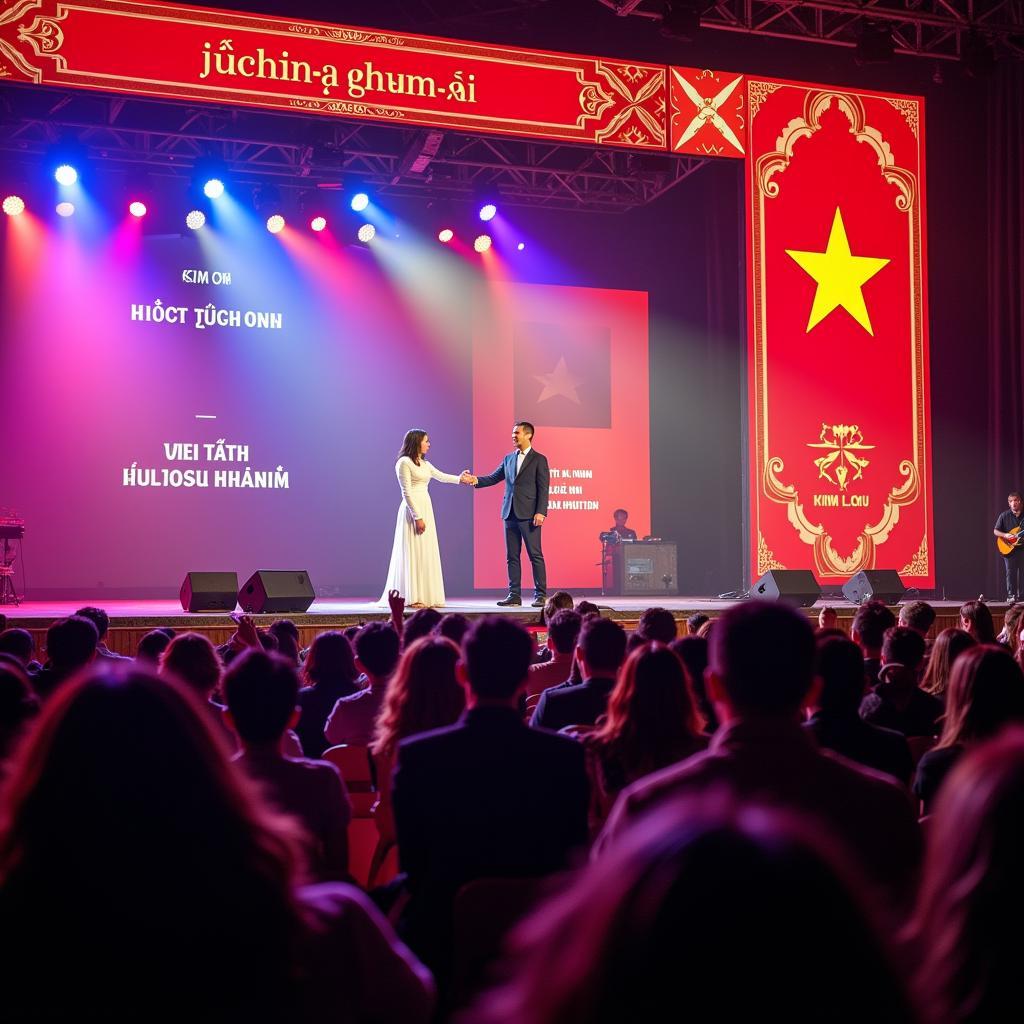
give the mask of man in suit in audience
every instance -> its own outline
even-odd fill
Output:
[[[895,780],[820,748],[800,723],[802,708],[817,702],[815,672],[815,639],[809,619],[783,604],[753,601],[731,607],[718,621],[711,637],[709,666],[705,675],[708,693],[723,724],[712,738],[708,750],[638,781],[622,792],[595,847],[600,851],[655,807],[683,806],[680,798],[717,792],[730,799],[762,801],[793,809],[816,821],[850,852],[879,898],[879,905],[897,915],[909,908],[921,851],[921,838],[910,796]]]
[[[526,728],[517,709],[533,651],[529,633],[511,618],[485,617],[476,622],[465,638],[458,672],[467,688],[467,711],[455,725],[407,738],[400,745],[393,787],[393,802],[401,869],[406,873],[411,898],[404,921],[403,936],[423,959],[444,977],[451,940],[454,895],[466,882],[487,877],[538,877],[567,868],[575,851],[587,845],[589,789],[582,746],[570,739]]]
[[[626,651],[626,633],[615,620],[596,617],[583,622],[576,651],[576,658],[583,675],[583,682],[576,684],[565,683],[548,689],[543,692],[531,720],[531,726],[557,731],[568,724],[593,725],[599,716],[605,712],[609,695],[614,687],[618,670],[624,660]]]

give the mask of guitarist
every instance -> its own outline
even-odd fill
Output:
[[[1024,600],[1024,533],[1021,529],[1024,524],[1024,503],[1019,492],[1011,492],[1008,496],[1008,509],[1002,512],[995,523],[994,534],[997,538],[1014,545],[1008,554],[1004,553],[1007,593],[1009,602]]]

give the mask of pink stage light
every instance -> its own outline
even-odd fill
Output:
[[[137,200],[130,203],[129,207],[129,211],[132,216],[138,218],[144,217],[148,213],[146,204]]]
[[[438,232],[438,239],[441,243],[448,244],[454,237],[454,231],[449,228],[445,228]]]
[[[318,216],[313,218],[310,224],[311,229],[315,232],[321,232],[325,230],[327,225],[326,217]]]
[[[25,202],[20,196],[14,195],[9,195],[3,199],[2,207],[3,211],[7,216],[17,216],[24,212],[25,208]]]
[[[267,230],[271,233],[274,234],[280,233],[285,227],[285,220],[283,216],[279,214],[276,214],[269,217],[266,223]]]

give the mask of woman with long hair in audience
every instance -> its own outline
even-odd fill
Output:
[[[300,889],[302,871],[292,819],[275,816],[233,765],[195,696],[179,684],[144,671],[104,667],[62,688],[27,735],[12,766],[0,830],[0,932],[4,954],[3,1014],[6,1021],[91,1019],[112,1022],[148,1020],[287,1021],[426,1021],[431,1010],[430,980],[363,895],[340,883]]]
[[[383,705],[377,720],[376,736],[370,748],[375,765],[379,795],[374,814],[384,849],[395,843],[395,829],[391,799],[391,780],[400,741],[409,736],[454,724],[465,710],[465,692],[455,673],[461,652],[453,642],[443,637],[433,636],[419,639],[404,651],[388,686]]]
[[[166,677],[171,677],[187,686],[200,701],[215,729],[232,749],[236,746],[236,741],[223,716],[224,708],[218,701],[220,684],[223,676],[224,666],[216,649],[208,637],[199,633],[187,632],[176,635],[160,656],[159,675]]]
[[[775,809],[732,806],[724,795],[713,795],[656,809],[575,877],[569,888],[542,905],[514,931],[507,983],[484,996],[462,1020],[468,1024],[617,1024],[621,1022],[780,1020],[811,1024],[862,1024],[866,1021],[914,1024],[915,1015],[877,929],[869,918],[870,898],[840,852],[828,844],[819,827]]]
[[[918,964],[914,980],[928,1024],[965,1024],[971,1022],[1019,1020],[1024,1008],[1020,982],[1020,966],[1024,959],[1024,931],[1021,927],[1024,899],[1024,730],[1016,728],[966,754],[950,775],[939,797],[928,828],[926,858],[916,911],[909,928],[910,959]]]
[[[935,639],[931,651],[926,671],[921,684],[921,689],[945,701],[950,676],[954,663],[962,653],[976,645],[977,641],[966,631],[958,628],[951,627],[941,631]]]
[[[705,748],[708,740],[702,735],[685,669],[681,660],[666,644],[649,642],[631,652],[619,672],[616,684],[609,697],[606,714],[595,730],[585,736],[591,780],[591,827],[596,831],[602,824],[621,790],[641,777],[685,759]]]
[[[930,814],[935,797],[948,773],[969,748],[994,736],[1007,725],[1024,722],[1024,673],[1009,652],[997,645],[978,645],[959,656],[953,668],[947,693],[946,710],[941,734],[935,746],[924,755],[918,765],[913,786],[914,793],[921,802],[923,815]]]
[[[962,605],[959,612],[960,616],[961,628],[968,632],[979,644],[996,644],[996,633],[993,618],[990,610],[984,602],[979,600],[973,600]]]
[[[300,719],[295,729],[306,757],[319,758],[329,745],[324,733],[326,722],[338,699],[357,692],[359,673],[355,663],[353,648],[347,637],[341,631],[328,631],[318,635],[313,641],[301,670],[303,686],[299,694],[299,706],[303,709]]]
[[[709,656],[708,642],[706,638],[697,636],[695,632],[679,638],[669,645],[682,662],[687,672],[696,708],[704,723],[702,731],[704,735],[710,737],[718,728],[720,723],[714,706],[707,693],[704,675],[708,666]]]

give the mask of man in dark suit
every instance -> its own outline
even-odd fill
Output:
[[[533,726],[555,731],[567,725],[593,725],[599,716],[605,712],[609,696],[615,685],[617,673],[625,657],[627,641],[626,635],[621,625],[613,620],[594,617],[583,622],[576,651],[576,658],[584,677],[583,683],[574,684],[568,683],[549,688],[543,692],[529,724]]]
[[[504,607],[521,605],[521,548],[524,540],[533,570],[535,594],[533,606],[544,607],[546,600],[546,569],[541,546],[541,527],[548,511],[549,469],[546,457],[532,448],[534,426],[527,422],[516,422],[513,432],[515,450],[506,456],[494,472],[471,480],[475,487],[488,487],[503,481],[505,485],[501,514],[504,522],[509,584],[509,594],[497,604]]]
[[[519,715],[519,700],[533,652],[531,637],[521,625],[504,617],[480,618],[466,636],[458,672],[468,692],[468,710],[456,725],[407,738],[400,744],[393,786],[393,804],[401,866],[411,894],[402,932],[416,952],[443,975],[451,932],[451,913],[456,893],[466,882],[485,877],[537,877],[567,868],[572,852],[587,845],[589,789],[582,746],[573,740],[526,728]]]

